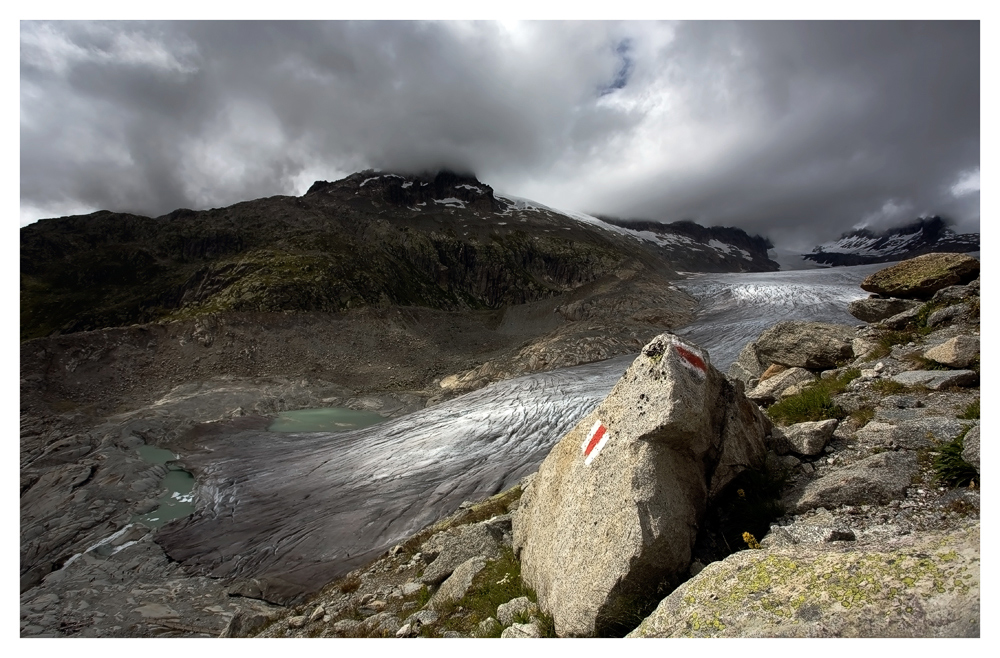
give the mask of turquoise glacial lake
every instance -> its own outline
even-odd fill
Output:
[[[386,420],[383,416],[376,413],[345,408],[333,407],[329,408],[309,409],[282,412],[278,415],[269,427],[269,431],[278,432],[334,432],[358,429],[370,426]]]
[[[154,464],[166,464],[169,469],[160,484],[168,490],[158,501],[158,507],[152,511],[145,514],[132,516],[131,522],[140,522],[155,529],[172,520],[189,516],[194,512],[193,497],[192,492],[194,484],[194,476],[176,464],[167,463],[179,458],[172,451],[143,444],[136,449],[144,461]]]

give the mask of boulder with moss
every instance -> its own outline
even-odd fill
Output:
[[[947,253],[931,253],[907,260],[879,271],[866,278],[861,285],[862,289],[879,295],[911,299],[930,299],[937,291],[950,286],[967,284],[978,278],[980,266],[979,260],[963,254]]]
[[[841,542],[791,546],[768,550],[745,550],[710,565],[664,600],[628,637],[979,637],[980,631],[980,527],[979,522],[951,532],[904,536],[862,546]]]

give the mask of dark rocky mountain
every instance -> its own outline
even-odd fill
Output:
[[[203,211],[181,209],[157,218],[102,211],[86,215],[43,220],[21,229],[21,339],[157,321],[185,319],[218,312],[338,312],[361,307],[422,307],[448,311],[497,309],[560,295],[625,267],[673,278],[677,271],[729,271],[777,269],[755,239],[736,229],[708,229],[692,224],[623,227],[585,215],[560,212],[526,200],[498,195],[473,176],[451,173],[405,176],[368,170],[334,182],[318,181],[301,197],[276,196]]]
[[[803,255],[804,259],[831,266],[844,266],[904,260],[928,253],[937,252],[965,253],[979,251],[979,234],[957,234],[949,228],[946,220],[938,216],[921,218],[909,224],[878,233],[865,229],[858,229],[844,234],[836,241],[815,247],[812,253]]]

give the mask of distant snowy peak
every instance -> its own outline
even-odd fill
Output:
[[[768,240],[759,236],[750,236],[741,229],[726,227],[704,227],[689,221],[669,223],[621,220],[612,218],[604,219],[583,213],[555,209],[536,202],[508,195],[496,194],[499,201],[509,204],[504,214],[528,211],[545,212],[564,216],[638,241],[681,270],[694,272],[773,271],[778,270],[778,264],[768,258],[767,250],[772,246]]]
[[[812,252],[802,257],[828,266],[853,265],[901,260],[932,252],[971,252],[979,250],[979,234],[956,234],[941,217],[921,218],[912,223],[878,233],[865,229],[858,229],[842,235],[838,240],[820,245],[814,248]]]

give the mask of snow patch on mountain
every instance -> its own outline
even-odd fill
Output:
[[[708,244],[709,246],[718,251],[733,254],[740,254],[742,258],[749,260],[753,259],[750,253],[733,245],[725,243],[715,239],[711,239]]]
[[[922,217],[910,224],[877,233],[863,227],[842,235],[839,239],[816,246],[810,254],[805,254],[802,258],[829,265],[853,265],[901,260],[936,251],[962,253],[979,250],[979,234],[956,234],[941,217]]]

